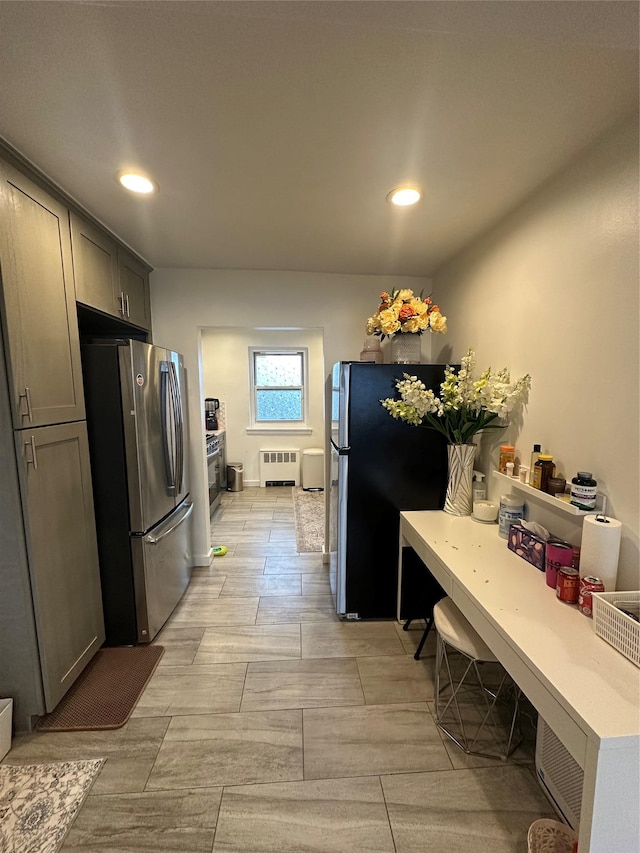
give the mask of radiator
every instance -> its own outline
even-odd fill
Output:
[[[282,449],[276,450],[260,449],[259,456],[260,486],[277,485],[298,485],[300,468],[300,449]]]
[[[584,773],[563,744],[544,720],[539,716],[536,742],[535,761],[536,774],[544,791],[559,815],[577,832],[580,819]]]

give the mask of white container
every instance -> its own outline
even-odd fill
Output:
[[[486,500],[479,500],[473,502],[473,510],[472,514],[474,519],[487,523],[495,523],[498,515],[498,505],[494,502]]]
[[[302,451],[302,486],[303,490],[323,490],[324,486],[324,450],[321,448],[307,448]]]
[[[0,761],[4,758],[11,748],[12,726],[12,717],[13,699],[0,699]]]
[[[606,641],[640,668],[640,624],[617,608],[614,603],[623,601],[640,602],[640,591],[618,591],[616,592],[594,592],[592,596],[593,608],[593,619],[595,633]]]
[[[499,535],[501,538],[508,539],[509,533],[509,527],[513,524],[524,518],[524,504],[522,499],[512,495],[504,495],[500,497],[499,514],[498,513],[499,522]]]

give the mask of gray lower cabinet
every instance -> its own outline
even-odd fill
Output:
[[[2,281],[3,319],[13,425],[15,429],[32,428],[47,424],[82,420],[85,416],[78,329],[72,269],[68,209],[11,166],[0,161],[0,273]]]
[[[149,269],[132,255],[121,247],[105,232],[77,214],[71,212],[71,232],[76,298],[79,303],[147,330],[151,328],[149,285]]]
[[[16,432],[15,438],[21,490],[26,544],[45,706],[48,712],[53,709],[105,640],[86,423],[79,422]]]

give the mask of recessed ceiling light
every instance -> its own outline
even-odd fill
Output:
[[[387,199],[393,204],[397,206],[408,206],[417,203],[421,198],[421,192],[417,189],[413,187],[400,187],[393,190],[387,195]]]
[[[119,173],[118,178],[120,182],[126,189],[139,194],[151,194],[158,188],[150,179],[141,174],[127,171]]]

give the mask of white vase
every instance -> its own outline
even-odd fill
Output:
[[[415,333],[402,333],[398,332],[391,337],[390,350],[390,355],[391,363],[402,364],[420,363],[421,357],[421,338],[419,334]]]
[[[476,448],[476,444],[449,444],[447,448],[448,452],[448,480],[444,511],[450,514],[458,516],[467,516],[472,514],[472,478],[473,466]]]

